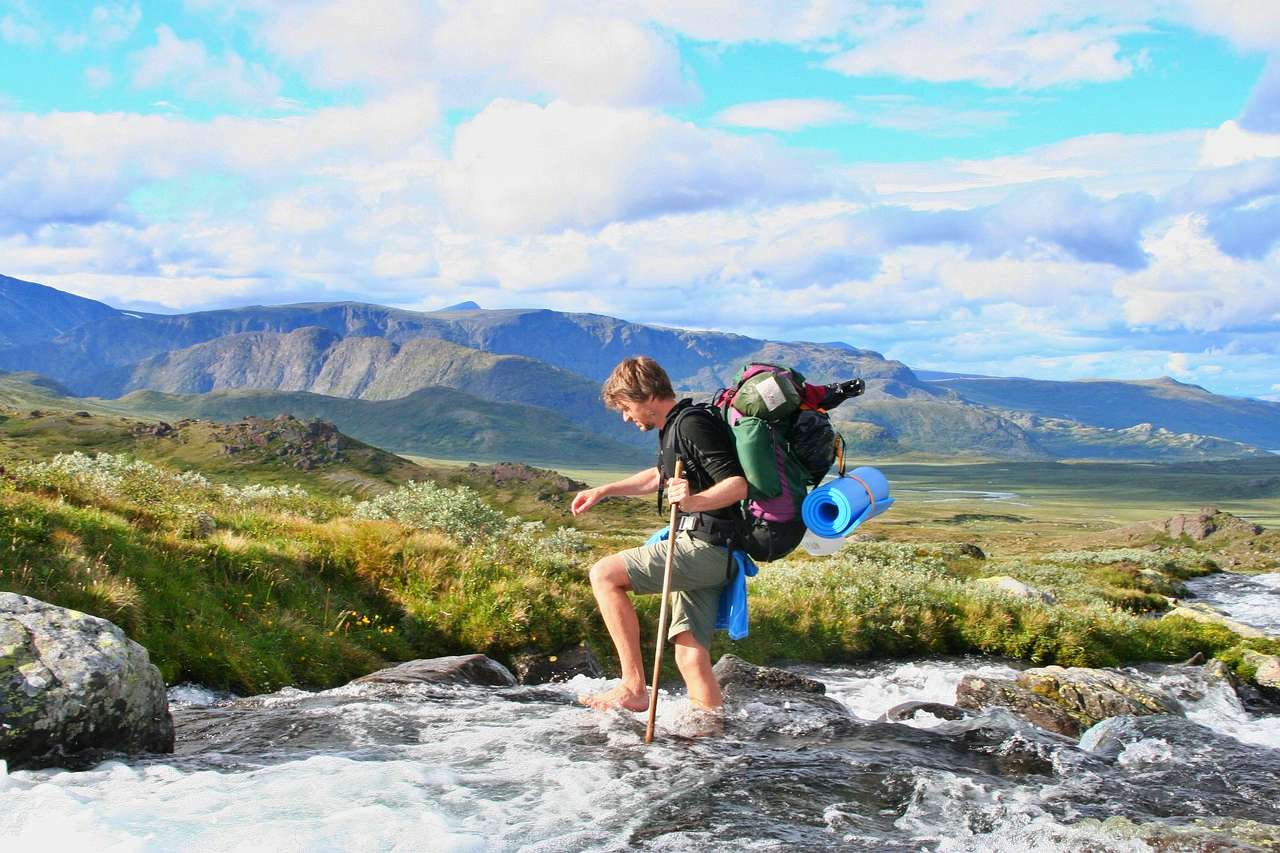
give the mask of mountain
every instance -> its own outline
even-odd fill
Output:
[[[1052,418],[1073,420],[1089,426],[1123,429],[1146,423],[1172,432],[1213,436],[1272,449],[1280,449],[1280,403],[1216,395],[1199,386],[1182,383],[1167,377],[1140,381],[1092,380],[1059,381],[989,377],[955,377],[932,380],[931,384],[952,390],[959,398],[969,402]]]
[[[22,346],[52,339],[88,322],[112,317],[123,313],[102,303],[80,297],[42,285],[0,275],[0,347]]]
[[[29,331],[0,340],[0,369],[38,372],[75,394],[109,397],[147,390],[183,395],[212,394],[206,405],[229,406],[226,416],[293,411],[330,420],[362,439],[427,455],[498,454],[497,447],[531,453],[545,461],[619,458],[653,442],[602,407],[598,386],[619,359],[643,353],[660,360],[681,392],[703,395],[730,384],[743,362],[764,361],[789,364],[817,383],[862,376],[868,392],[833,412],[837,424],[860,453],[987,456],[1003,458],[1093,458],[1173,461],[1257,455],[1260,447],[1280,448],[1280,404],[1223,397],[1166,379],[1149,382],[1049,382],[928,372],[927,381],[902,363],[844,343],[780,342],[712,331],[663,328],[600,315],[537,310],[484,310],[469,301],[428,313],[353,302],[258,306],[171,315],[124,312],[68,295],[68,317],[37,322],[37,312],[58,312],[50,288],[0,278],[0,295],[12,306],[7,327],[29,325]],[[429,407],[456,404],[469,413],[482,436],[454,437],[447,429],[464,428]],[[396,403],[400,408],[343,408],[349,403]],[[173,411],[195,411],[201,404],[185,398]],[[382,431],[375,434],[358,419],[372,417]],[[511,429],[524,433],[517,442],[501,435]],[[128,407],[137,402],[130,395],[117,403]],[[519,411],[518,425],[502,416]],[[446,387],[463,396],[441,396]]]

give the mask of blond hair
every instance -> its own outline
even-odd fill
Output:
[[[667,373],[655,360],[646,356],[638,356],[625,359],[614,368],[602,387],[602,399],[609,409],[619,409],[624,402],[642,402],[652,399],[673,399],[675,394]]]

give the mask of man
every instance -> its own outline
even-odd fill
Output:
[[[712,711],[722,707],[721,691],[711,669],[709,650],[720,595],[729,575],[730,548],[742,527],[739,503],[747,497],[748,486],[728,426],[713,412],[691,406],[691,400],[677,401],[666,371],[650,357],[633,357],[618,364],[603,386],[602,397],[606,405],[642,431],[659,429],[659,464],[622,480],[579,492],[570,505],[575,516],[585,512],[604,497],[649,495],[665,487],[666,498],[685,513],[674,546],[671,588],[674,592],[668,637],[673,644],[676,662],[694,706]],[[597,710],[617,707],[644,712],[649,704],[636,611],[626,592],[661,593],[668,545],[666,541],[630,549],[601,559],[589,570],[593,591],[619,658],[623,681],[616,689],[578,698]],[[684,461],[684,477],[673,476],[676,457]]]

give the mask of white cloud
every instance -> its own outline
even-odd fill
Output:
[[[1205,134],[1201,155],[1201,163],[1206,166],[1217,167],[1229,166],[1257,159],[1280,157],[1280,134],[1251,132],[1243,129],[1234,121],[1228,120],[1217,128],[1209,131]]]
[[[769,141],[704,130],[653,111],[553,103],[545,107],[499,99],[456,131],[451,165],[444,179],[445,195],[453,211],[465,221],[503,233],[597,227],[618,219],[645,218],[669,213],[811,195],[819,189],[820,176],[811,163],[802,165]]]
[[[1124,55],[1117,39],[1128,28],[1098,20],[1090,9],[1068,10],[1049,3],[991,4],[970,0],[953,0],[921,7],[915,14],[905,15],[877,32],[855,37],[856,45],[829,58],[825,67],[853,76],[881,74],[937,82],[970,81],[993,87],[1033,89],[1076,83],[1114,81],[1131,75],[1138,57]]]
[[[132,80],[134,86],[140,89],[154,89],[172,86],[188,97],[266,106],[275,103],[281,87],[280,79],[260,64],[247,62],[236,52],[229,50],[220,57],[211,56],[201,41],[181,39],[166,24],[156,28],[156,44],[133,53],[131,58],[135,65]]]
[[[850,123],[857,120],[857,115],[846,106],[836,101],[820,99],[778,99],[737,104],[722,111],[713,117],[713,122],[723,125],[784,131],[791,131],[818,126]]]
[[[1275,255],[1259,261],[1240,260],[1225,255],[1205,232],[1206,222],[1202,216],[1189,214],[1177,218],[1163,230],[1153,229],[1143,246],[1153,260],[1148,268],[1127,277],[1116,284],[1116,294],[1121,298],[1125,319],[1131,326],[1209,332],[1235,328],[1280,327],[1280,260]]]
[[[0,41],[9,44],[24,47],[37,47],[43,43],[43,37],[36,27],[15,15],[7,14],[0,18]]]
[[[85,80],[91,89],[100,90],[110,85],[114,80],[114,76],[112,72],[109,68],[94,66],[86,69],[84,73]]]
[[[671,39],[648,24],[611,13],[610,7],[586,2],[505,2],[498,0],[464,3],[385,0],[372,15],[367,4],[358,0],[326,0],[316,3],[260,3],[265,41],[280,57],[302,68],[320,85],[395,88],[410,82],[428,80],[438,82],[449,97],[462,104],[481,103],[497,95],[524,97],[539,95],[585,103],[639,105],[688,99],[693,89],[683,76],[679,54]]]

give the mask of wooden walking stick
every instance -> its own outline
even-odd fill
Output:
[[[669,617],[668,603],[679,512],[679,505],[674,502],[671,506],[669,530],[667,542],[668,548],[665,564],[658,634],[653,671],[653,679],[649,702],[647,727],[644,737],[644,744],[650,744],[653,738],[657,707],[660,670]],[[677,458],[672,478],[679,479],[683,472],[682,460]]]

